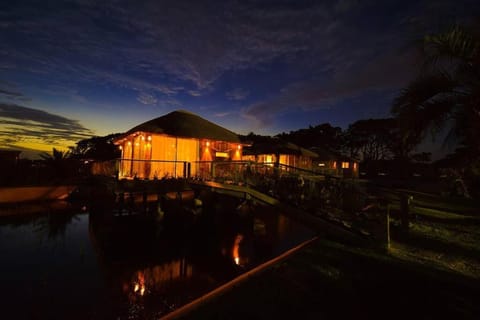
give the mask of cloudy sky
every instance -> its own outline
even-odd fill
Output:
[[[480,4],[478,0],[443,1],[439,0],[393,1],[346,0],[334,1],[180,1],[108,1],[104,0],[38,1],[3,1],[0,7],[0,148],[49,150],[53,147],[64,148],[86,137],[125,131],[140,123],[178,109],[189,110],[239,133],[275,134],[327,122],[344,128],[355,120],[388,116],[392,99],[418,70],[418,41],[422,35],[479,16]]]

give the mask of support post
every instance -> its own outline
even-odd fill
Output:
[[[400,215],[402,230],[406,232],[408,232],[409,228],[409,216],[410,212],[409,203],[409,196],[403,193],[400,197]]]

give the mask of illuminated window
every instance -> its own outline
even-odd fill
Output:
[[[318,166],[321,167],[325,167],[325,163],[319,163]]]
[[[342,168],[349,168],[349,162],[342,162]]]
[[[229,157],[228,153],[226,152],[216,152],[215,155],[216,157],[227,158]]]

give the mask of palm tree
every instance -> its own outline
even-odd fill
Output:
[[[54,175],[54,178],[65,178],[70,170],[71,164],[70,162],[71,158],[70,159],[71,154],[70,151],[64,151],[53,148],[51,153],[45,152],[39,155],[43,160],[45,164],[47,169]]]
[[[394,101],[392,112],[396,117],[403,129],[403,139],[413,139],[419,141],[429,133],[435,134],[445,128],[449,129],[445,142],[454,141],[468,150],[470,160],[474,162],[480,154],[480,144],[478,140],[480,136],[480,34],[473,31],[468,31],[456,26],[445,32],[424,37],[423,45],[425,61],[422,74],[409,84]]]
[[[63,161],[69,158],[70,156],[70,151],[65,151],[59,150],[55,148],[52,148],[52,153],[44,152],[39,156],[47,163],[54,162],[58,162]]]

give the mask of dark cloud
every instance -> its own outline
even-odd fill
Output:
[[[155,95],[144,92],[142,92],[138,95],[137,100],[141,103],[147,105],[154,105],[156,104],[158,100],[155,96]]]
[[[19,97],[23,97],[23,94],[19,93],[20,92],[11,91],[3,89],[0,88],[0,94],[5,96],[8,97],[12,97],[16,98]]]
[[[401,31],[395,23],[384,22],[386,13],[392,21],[407,10],[400,11],[399,1],[391,1],[387,4],[374,4],[370,1],[341,0],[310,4],[302,1],[263,4],[234,1],[207,2],[189,1],[146,1],[141,3],[126,1],[103,2],[91,1],[66,1],[55,4],[55,19],[51,18],[52,5],[15,5],[13,1],[9,9],[5,11],[2,33],[9,34],[4,45],[13,49],[2,52],[2,60],[12,65],[23,66],[38,74],[55,72],[66,75],[75,74],[81,78],[124,86],[139,92],[153,90],[166,95],[174,95],[187,89],[176,84],[167,84],[165,80],[173,78],[192,83],[201,90],[211,86],[224,72],[258,67],[279,58],[297,64],[305,64],[305,68],[315,67],[316,72],[323,70],[340,70],[352,64],[362,63],[362,59],[370,58],[396,38]],[[372,29],[373,21],[363,22],[367,14],[381,29]],[[419,8],[407,2],[402,2],[402,8]],[[359,46],[366,49],[362,52],[353,49]],[[443,6],[442,11],[446,11],[449,7]],[[419,1],[426,4],[432,1]]]
[[[161,80],[171,77],[194,84],[200,90],[210,87],[224,72],[254,67],[280,57],[286,57],[310,50],[318,45],[312,38],[311,32],[315,26],[322,28],[331,21],[326,11],[332,11],[326,6],[291,6],[277,5],[261,7],[235,1],[200,3],[196,1],[168,2],[148,1],[140,4],[123,1],[113,3],[75,1],[55,6],[55,19],[50,18],[50,6],[26,5],[18,6],[14,4],[4,14],[6,23],[1,32],[9,35],[5,44],[12,49],[1,53],[4,61],[39,75],[55,73],[66,75],[74,74],[85,80],[103,81],[141,91],[153,89],[168,95],[184,90],[176,84],[170,85]]]
[[[246,99],[250,93],[248,90],[241,88],[235,88],[234,90],[226,92],[225,94],[228,99],[230,100],[234,100],[238,101]]]
[[[39,87],[45,82],[55,82],[60,86],[75,88],[80,84],[89,84],[97,90],[101,88],[111,96],[110,87],[128,90],[141,103],[171,108],[181,106],[183,97],[206,96],[213,93],[228,100],[259,99],[242,110],[245,116],[256,119],[261,123],[274,122],[277,112],[281,113],[293,106],[305,110],[332,107],[339,101],[372,90],[381,90],[403,85],[413,72],[412,59],[413,35],[422,34],[440,21],[454,21],[458,17],[479,12],[477,0],[442,1],[436,0],[402,1],[345,0],[335,1],[182,1],[103,1],[71,0],[42,2],[14,1],[7,2],[0,13],[0,35],[2,42],[0,53],[0,72],[15,72],[29,74]],[[248,72],[254,76],[268,74],[275,86],[268,81],[255,87],[246,79],[233,84],[223,85],[230,74]],[[79,101],[87,102],[77,89],[60,90]],[[0,95],[15,99],[17,90],[5,90]],[[242,89],[218,92],[223,88],[238,88]],[[227,102],[224,108],[232,108]]]
[[[44,111],[12,104],[0,103],[0,122],[1,126],[0,133],[0,142],[10,144],[14,141],[16,142],[25,141],[29,139],[34,139],[51,144],[58,144],[59,141],[66,142],[66,141],[73,142],[92,136],[93,132],[82,125],[78,121]]]
[[[30,99],[16,89],[16,85],[12,83],[5,81],[1,81],[0,79],[0,98],[12,100],[29,101]]]
[[[276,95],[272,98],[254,103],[246,107],[243,111],[245,117],[254,121],[260,126],[271,125],[277,115],[293,108],[306,111],[315,109],[328,108],[335,106],[338,102],[373,91],[391,90],[393,88],[399,88],[407,83],[416,71],[414,67],[415,55],[414,49],[402,53],[392,52],[372,60],[359,67],[352,67],[338,72],[328,81],[307,81],[292,83],[285,87]]]

